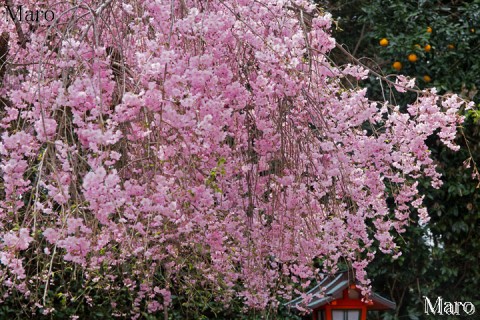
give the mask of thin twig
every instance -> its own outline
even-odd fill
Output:
[[[351,54],[344,48],[340,44],[336,43],[336,48],[337,48],[345,54],[356,63],[367,69],[374,75],[380,78],[384,81],[391,85],[404,88],[407,91],[413,92],[419,94],[424,94],[425,92],[397,84],[390,80],[386,77],[376,72],[372,69],[369,67],[365,65]]]
[[[113,0],[107,0],[107,1],[103,3],[103,4],[99,6],[95,12],[96,17],[97,16],[101,14],[102,12]]]
[[[364,38],[366,26],[366,24],[363,24],[363,25],[359,39],[357,42],[352,54],[354,56],[356,56],[356,54],[360,45],[360,44]]]

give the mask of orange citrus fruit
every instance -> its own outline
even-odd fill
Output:
[[[423,80],[427,83],[431,82],[432,79],[431,78],[429,75],[424,75]]]
[[[450,50],[452,50],[456,47],[452,44],[450,44],[446,47]]]
[[[398,70],[396,71],[400,71],[402,68],[402,63],[398,61],[395,61],[392,65],[393,69]]]
[[[430,52],[432,47],[430,46],[432,45],[428,44],[424,46],[424,51],[426,52]]]
[[[409,53],[408,60],[413,63],[417,61],[418,58],[416,54],[412,53],[410,55]]]
[[[433,29],[429,26],[428,26],[426,31],[429,33],[432,33]]]
[[[475,33],[475,29],[473,28],[471,28],[470,31],[471,33]]]
[[[414,47],[415,49],[419,49],[420,51],[421,47],[419,44],[415,44]]]
[[[388,39],[384,38],[382,38],[379,42],[380,45],[384,47],[388,46],[389,42]]]

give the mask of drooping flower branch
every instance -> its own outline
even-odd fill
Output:
[[[452,150],[456,126],[463,119],[456,114],[463,102],[456,96],[441,98],[433,91],[418,92],[418,99],[405,113],[385,102],[368,101],[365,89],[344,85],[354,79],[363,80],[369,72],[360,65],[334,66],[326,56],[336,45],[329,33],[332,18],[306,1],[158,1],[58,3],[50,9],[58,13],[53,25],[21,28],[28,41],[23,49],[16,26],[0,20],[0,27],[8,33],[8,55],[4,62],[7,71],[1,73],[1,153],[0,253],[3,299],[18,291],[30,302],[32,312],[53,312],[47,291],[57,284],[67,265],[81,271],[82,285],[117,293],[126,290],[135,296],[131,306],[131,317],[138,317],[144,307],[150,314],[166,309],[171,302],[171,291],[186,295],[194,288],[215,292],[218,300],[227,304],[231,299],[242,298],[248,307],[262,309],[274,306],[305,288],[323,271],[335,271],[341,261],[353,266],[366,293],[370,282],[364,270],[375,254],[374,248],[399,256],[392,234],[403,231],[412,208],[417,209],[423,222],[429,220],[416,184],[419,177],[430,177],[434,187],[441,183],[424,141],[435,132]],[[66,288],[62,294],[72,299],[91,301],[87,293],[81,299]],[[411,87],[413,83],[399,77],[397,88]],[[394,200],[393,212],[387,205],[388,196]]]

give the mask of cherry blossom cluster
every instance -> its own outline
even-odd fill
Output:
[[[419,177],[428,177],[435,188],[442,184],[425,141],[434,133],[453,150],[456,127],[463,119],[456,113],[463,103],[457,96],[441,97],[433,91],[418,92],[418,100],[404,112],[384,101],[368,101],[365,90],[351,83],[367,78],[369,71],[357,65],[335,66],[327,56],[336,44],[330,33],[332,17],[305,0],[241,0],[229,1],[161,0],[87,1],[55,4],[56,19],[51,25],[31,27],[0,20],[0,28],[9,34],[8,69],[1,86],[1,117],[0,272],[2,300],[19,292],[30,302],[32,312],[55,313],[48,294],[68,267],[79,270],[83,286],[116,293],[126,289],[134,297],[128,317],[138,318],[141,312],[164,312],[172,302],[172,295],[187,295],[194,290],[212,291],[217,300],[227,306],[232,299],[241,299],[248,308],[267,309],[306,291],[310,283],[326,272],[335,272],[341,262],[353,267],[365,293],[370,289],[365,269],[377,250],[397,256],[401,253],[392,238],[396,232],[403,232],[413,208],[423,222],[429,220],[417,187]],[[395,85],[398,91],[413,90],[414,80],[399,77]],[[62,293],[72,301],[92,301],[87,292],[83,296],[66,290]],[[393,199],[394,206],[387,206],[387,198]],[[23,5],[35,7],[34,0]]]

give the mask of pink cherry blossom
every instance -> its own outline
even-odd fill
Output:
[[[396,232],[403,232],[413,208],[422,224],[429,221],[418,186],[419,177],[428,177],[435,188],[442,184],[425,140],[436,132],[443,143],[454,150],[457,126],[464,120],[457,113],[465,103],[455,95],[439,96],[435,90],[417,91],[412,78],[381,79],[399,91],[416,90],[417,100],[403,111],[385,101],[370,101],[364,88],[343,86],[346,78],[365,79],[370,71],[358,65],[335,66],[326,56],[337,44],[331,35],[332,17],[305,0],[214,1],[180,0],[97,1],[85,0],[80,6],[68,1],[48,4],[59,15],[53,26],[27,31],[0,19],[1,30],[9,33],[9,69],[0,89],[5,106],[0,108],[0,172],[3,184],[0,201],[0,293],[5,297],[18,290],[33,311],[51,303],[35,293],[65,275],[68,268],[77,270],[84,283],[94,282],[111,297],[126,290],[132,295],[131,318],[138,318],[144,312],[155,314],[170,307],[174,293],[186,295],[206,289],[227,307],[233,299],[241,299],[247,308],[262,309],[278,307],[281,301],[299,294],[308,300],[307,287],[325,272],[337,272],[340,260],[350,263],[365,295],[369,293],[370,283],[366,269],[378,250],[397,257],[402,253],[394,242]],[[388,207],[387,197],[393,197],[394,209]],[[25,6],[35,6],[35,1],[25,0]],[[115,313],[123,307],[112,302]],[[85,295],[87,304],[95,301]]]

